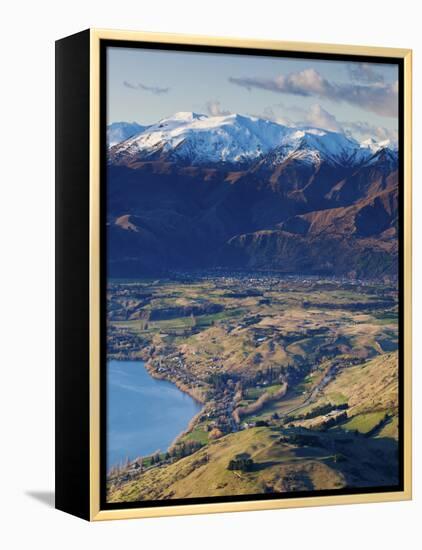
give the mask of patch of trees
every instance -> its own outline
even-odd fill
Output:
[[[207,382],[211,385],[218,391],[223,391],[227,388],[229,379],[234,383],[237,381],[237,376],[233,374],[223,373],[213,373],[207,378]]]
[[[324,431],[333,426],[339,423],[347,420],[348,418],[346,411],[341,411],[340,413],[334,416],[332,416],[322,421],[316,428]]]
[[[260,364],[262,362],[263,358],[262,354],[258,352],[256,353],[255,353],[252,359],[253,364],[256,365]]]
[[[284,379],[284,376],[286,371],[285,367],[278,367],[270,366],[264,369],[258,369],[254,375],[243,382],[243,388],[251,387],[255,387],[259,384],[267,383],[269,385],[276,383]],[[262,360],[262,354],[255,354],[261,356]]]
[[[190,455],[197,451],[204,445],[199,442],[191,440],[186,440],[179,442],[163,454],[156,453],[150,457],[150,466],[159,465],[170,461],[174,461]]]
[[[300,419],[302,420],[314,418],[323,415],[327,414],[334,410],[345,410],[349,407],[348,403],[338,405],[334,405],[330,403],[322,404],[322,405],[318,406],[304,414],[296,415],[295,419]]]
[[[215,424],[215,428],[219,429],[223,434],[225,433],[229,433],[231,430],[231,423],[229,418],[225,416],[220,416],[217,420]]]
[[[219,313],[224,309],[222,305],[217,303],[205,303],[189,306],[180,306],[166,307],[154,309],[151,309],[150,316],[150,321],[168,320],[180,317],[189,317],[193,315],[195,317],[202,315],[207,315]]]
[[[244,298],[262,296],[263,292],[258,290],[252,289],[247,289],[245,290],[236,292],[236,291],[229,292],[225,293],[225,297],[232,298]]]
[[[232,459],[230,461],[227,468],[232,471],[236,470],[239,471],[246,472],[250,471],[253,467],[254,463],[252,458],[247,452],[238,454]]]
[[[200,442],[192,440],[183,440],[172,447],[168,452],[170,459],[179,459],[192,454],[198,450],[203,446]]]
[[[299,446],[321,446],[320,438],[317,435],[304,433],[291,433],[289,434],[283,434],[279,439],[279,443],[284,443],[295,444]]]
[[[161,463],[161,457],[159,453],[155,453],[157,454],[152,455],[150,461],[151,465],[153,465]]]
[[[358,311],[370,310],[379,309],[383,309],[391,307],[395,303],[391,300],[386,301],[371,301],[358,303],[354,302],[348,303],[340,303],[342,302],[334,303],[327,302],[322,303],[306,301],[303,302],[303,307],[308,308],[317,307],[321,309],[341,310]]]

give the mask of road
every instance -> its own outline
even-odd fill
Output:
[[[309,394],[302,403],[291,408],[284,412],[283,411],[282,417],[287,416],[299,409],[311,403],[317,395],[321,389],[327,385],[334,377],[337,374],[339,367],[338,365],[332,365],[328,371],[317,385],[311,390]]]

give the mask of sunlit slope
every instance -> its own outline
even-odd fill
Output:
[[[145,473],[139,480],[127,484],[120,490],[114,491],[111,496],[111,501],[198,497],[226,495],[254,494],[268,492],[272,489],[283,491],[283,479],[294,472],[301,472],[302,481],[296,476],[297,489],[310,483],[317,485],[343,486],[344,482],[341,475],[333,471],[324,464],[319,464],[312,460],[300,461],[304,464],[298,469],[294,463],[295,457],[295,449],[277,444],[280,434],[268,428],[255,428],[226,436],[194,454],[164,468],[157,468]],[[227,469],[229,461],[234,455],[248,451],[256,464],[254,472],[234,472]]]
[[[296,443],[294,438],[303,433],[307,436],[309,431],[281,430],[277,428],[262,427],[250,429],[228,435],[176,463],[147,471],[137,479],[128,482],[117,488],[111,486],[109,492],[109,502],[176,499],[180,498],[256,494],[279,492],[337,489],[348,486],[381,486],[390,484],[396,470],[394,441],[384,438],[376,439],[353,433],[349,435],[339,429],[311,434],[317,438],[306,445]],[[240,453],[249,453],[254,462],[253,468],[249,472],[232,471],[228,469],[229,461]]]
[[[398,391],[398,355],[397,352],[381,355],[365,363],[342,370],[326,387],[322,389],[317,401],[296,413],[302,414],[329,403],[336,405],[348,404],[347,415],[349,420],[341,425],[346,430],[356,430],[368,434],[390,437],[397,439]],[[311,427],[316,421],[312,420],[301,422],[303,426]]]

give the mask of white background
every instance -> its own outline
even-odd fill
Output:
[[[54,330],[54,40],[89,27],[96,27],[274,39],[404,47],[414,48],[414,275],[415,336],[414,349],[414,424],[418,429],[421,413],[421,401],[418,390],[421,386],[419,330],[421,298],[416,278],[421,262],[419,241],[422,234],[420,176],[421,120],[421,28],[417,1],[361,0],[348,1],[304,0],[277,1],[181,0],[78,0],[49,2],[40,0],[21,2],[2,2],[1,13],[0,117],[1,163],[0,177],[1,293],[0,308],[1,342],[0,423],[0,545],[4,548],[113,548],[218,548],[255,549],[259,548],[312,549],[420,549],[422,506],[420,469],[414,473],[414,502],[393,503],[146,520],[135,520],[90,524],[54,510],[51,506],[53,486]],[[420,460],[421,441],[415,433],[414,463]]]

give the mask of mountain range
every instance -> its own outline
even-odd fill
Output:
[[[108,263],[110,276],[138,276],[175,270],[222,267],[235,269],[274,270],[284,273],[323,274],[359,277],[396,277],[398,252],[397,233],[398,203],[398,150],[395,144],[370,139],[361,143],[343,133],[308,127],[290,127],[268,120],[239,114],[216,116],[181,112],[146,127],[132,123],[114,123],[108,127],[108,170],[107,201]]]
[[[107,142],[109,147],[113,146],[124,141],[129,138],[144,131],[147,128],[135,122],[130,123],[128,122],[116,122],[111,124],[107,128]]]

